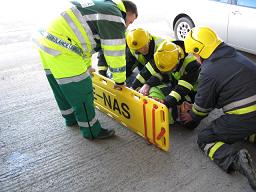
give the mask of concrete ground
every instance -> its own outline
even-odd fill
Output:
[[[213,119],[220,115],[220,111],[214,111],[208,118],[203,121],[195,131],[188,131],[181,127],[170,127],[170,142],[171,148],[169,152],[164,152],[151,145],[147,145],[143,139],[106,115],[97,111],[100,121],[104,127],[115,129],[117,135],[113,139],[101,141],[88,141],[81,136],[78,127],[66,127],[58,109],[52,93],[40,64],[37,53],[32,48],[30,40],[31,32],[34,26],[33,24],[19,20],[7,21],[1,17],[0,22],[0,108],[0,192],[9,192],[62,191],[72,192],[76,191],[91,192],[193,192],[248,192],[252,191],[246,179],[238,173],[227,174],[221,170],[204,155],[197,147],[196,140],[198,129],[205,127]],[[255,161],[255,145],[245,145],[250,150]],[[255,56],[249,56],[255,60]]]

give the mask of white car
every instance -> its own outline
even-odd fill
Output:
[[[139,11],[139,18],[144,16],[145,9],[150,9],[151,14],[155,15],[159,21],[163,20],[167,20],[177,39],[183,39],[192,27],[197,26],[209,26],[213,28],[223,40],[226,43],[240,50],[251,53],[256,55],[256,21],[255,23],[256,15],[256,0],[160,0],[156,1],[145,1],[143,6],[138,5]]]

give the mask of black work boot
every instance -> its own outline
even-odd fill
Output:
[[[115,135],[115,131],[114,130],[110,130],[101,128],[101,130],[98,136],[95,137],[95,139],[106,139]]]
[[[234,170],[238,171],[242,174],[247,178],[250,185],[251,185],[252,189],[256,190],[256,172],[252,165],[252,160],[250,156],[250,155],[246,149],[241,149],[237,154],[237,155],[234,161],[232,166]]]

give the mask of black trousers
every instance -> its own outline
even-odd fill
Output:
[[[198,138],[197,142],[201,150],[205,152],[208,156],[212,155],[212,160],[221,168],[225,171],[228,172],[237,152],[239,151],[239,147],[238,142],[240,141],[244,141],[246,137],[256,133],[256,112],[246,114],[242,115],[237,115],[225,114],[211,122],[209,126],[199,131]],[[225,143],[221,145],[215,145],[219,142]],[[215,144],[214,153],[211,151],[213,148]]]

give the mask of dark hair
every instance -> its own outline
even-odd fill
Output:
[[[123,3],[125,7],[127,12],[130,12],[135,14],[136,16],[137,17],[138,17],[138,13],[136,4],[129,0],[122,0]]]

